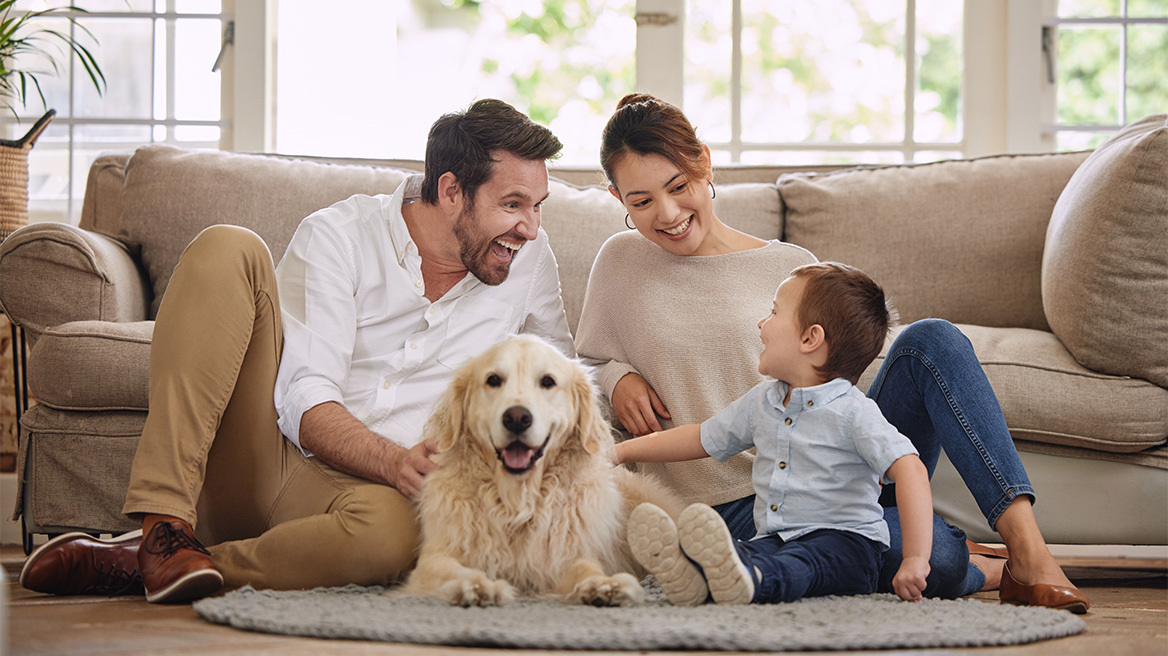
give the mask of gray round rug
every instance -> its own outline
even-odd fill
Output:
[[[1041,608],[1007,606],[973,600],[904,602],[891,594],[807,599],[793,603],[772,605],[673,607],[650,584],[648,603],[633,608],[599,608],[528,599],[503,607],[481,608],[453,607],[435,600],[402,595],[379,587],[352,586],[304,591],[273,591],[245,588],[194,603],[194,608],[204,620],[251,631],[313,637],[464,646],[543,649],[790,651],[994,646],[1025,643],[1077,634],[1085,630],[1085,622],[1068,612]]]

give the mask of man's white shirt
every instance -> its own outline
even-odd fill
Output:
[[[420,257],[400,210],[419,195],[421,176],[411,176],[391,195],[357,195],[310,215],[300,224],[276,270],[284,339],[274,398],[282,433],[299,447],[299,425],[304,412],[323,402],[337,401],[372,431],[408,449],[421,441],[423,426],[433,405],[462,363],[508,336],[523,332],[543,337],[568,356],[575,354],[562,302],[557,266],[543,229],[514,256],[507,279],[498,286],[488,286],[469,273],[434,304],[425,298]]]

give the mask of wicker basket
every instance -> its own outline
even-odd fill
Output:
[[[55,115],[55,110],[50,110],[41,117],[28,133],[18,141],[0,140],[0,241],[19,228],[28,223],[28,154],[37,139]]]

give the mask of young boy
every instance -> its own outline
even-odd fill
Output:
[[[778,288],[770,314],[758,323],[763,349],[758,372],[777,380],[761,383],[711,419],[631,439],[617,445],[616,462],[671,462],[711,456],[721,461],[754,446],[757,452],[753,468],[755,539],[735,541],[719,514],[709,506],[695,503],[684,510],[676,523],[659,507],[643,503],[631,514],[627,535],[634,555],[659,581],[667,597],[676,605],[697,605],[710,596],[718,603],[762,603],[788,601],[810,596],[874,593],[889,534],[878,500],[881,482],[894,482],[903,532],[903,561],[893,580],[894,592],[907,601],[920,601],[927,580],[932,538],[932,503],[927,471],[909,440],[884,419],[876,404],[854,386],[859,376],[879,353],[894,317],[881,288],[857,268],[825,262],[798,267]]]

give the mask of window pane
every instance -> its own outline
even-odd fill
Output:
[[[507,101],[552,129],[566,146],[560,164],[596,165],[601,129],[621,96],[633,90],[635,37],[634,0],[583,0],[417,3],[352,0],[323,13],[317,0],[281,0],[278,13],[277,147],[280,151],[319,155],[422,158],[428,128],[440,115],[466,107],[478,98],[494,97]],[[345,36],[329,39],[329,48],[320,48],[321,34]]]
[[[154,8],[154,2],[151,0],[74,0],[70,4],[91,12],[113,13],[114,12],[151,12]]]
[[[1058,32],[1058,90],[1057,95],[1058,123],[1066,125],[1116,124],[1120,122],[1119,102],[1122,82],[1119,55],[1121,28],[1070,28],[1063,26]]]
[[[1058,16],[1064,18],[1096,18],[1109,16],[1113,17],[1121,15],[1120,0],[1058,0]]]
[[[198,13],[217,14],[221,12],[221,4],[220,0],[177,0],[175,4],[175,11],[179,13],[189,13],[194,14]]]
[[[956,142],[962,139],[962,127],[960,118],[962,66],[962,26],[963,0],[932,0],[917,4],[916,18],[917,90],[915,97],[914,139],[919,142]],[[921,161],[918,156],[913,161]]]
[[[806,165],[829,164],[892,164],[904,162],[904,154],[898,151],[747,151],[742,153],[740,163],[754,165]]]
[[[67,211],[69,184],[69,142],[68,126],[50,123],[49,127],[39,137],[35,146],[29,153],[28,159],[29,173],[29,185],[28,189],[30,222],[50,220],[61,222]]]
[[[1075,151],[1092,150],[1103,143],[1112,136],[1112,132],[1090,131],[1092,132],[1060,131],[1057,134],[1057,149],[1060,151]]]
[[[1157,17],[1162,18],[1168,15],[1168,0],[1128,0],[1128,13],[1129,17]]]
[[[220,128],[216,126],[175,126],[174,131],[174,139],[181,147],[202,148],[217,148],[220,137]]]
[[[150,51],[152,24],[150,19],[81,19],[77,22],[88,28],[100,42],[100,49],[94,52],[106,76],[108,86],[103,96],[98,94],[81,66],[73,66],[76,89],[75,113],[80,118],[150,118],[152,105],[151,64],[152,59]]]
[[[35,81],[26,75],[25,91],[25,107],[17,107],[19,116],[37,119],[49,108],[56,110],[58,117],[69,117],[69,104],[68,73],[70,64],[69,53],[57,39],[40,40],[44,37],[38,37],[37,54],[27,52],[16,55],[12,63],[12,71],[23,71],[36,77]],[[37,28],[68,34],[70,27],[67,19],[43,18],[37,22]],[[85,36],[78,36],[79,41],[93,52],[95,45],[93,40]],[[36,30],[25,30],[20,33],[25,37],[32,36]],[[13,86],[20,86],[19,78],[11,78]],[[40,95],[36,90],[39,83]],[[44,96],[43,106],[40,94]],[[53,62],[58,64],[54,70]]]
[[[905,31],[905,2],[898,0],[834,0],[822,2],[743,0],[742,130],[744,142],[834,141],[839,142],[900,141],[904,136],[904,95],[905,73],[903,38]]]
[[[1168,26],[1160,25],[1133,25],[1128,28],[1127,117],[1129,122],[1148,115],[1168,111],[1168,37]]]
[[[175,118],[182,120],[218,120],[220,115],[220,73],[211,71],[220,47],[220,21],[216,19],[184,19],[175,21]]]
[[[685,54],[683,104],[686,115],[696,127],[702,140],[727,143],[731,138],[731,69],[732,47],[731,28],[732,6],[730,0],[703,0],[688,2],[684,40]]]

